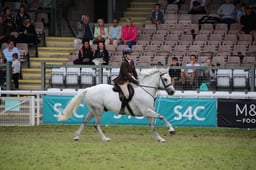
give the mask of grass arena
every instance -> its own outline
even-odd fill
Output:
[[[102,142],[93,126],[86,127],[82,134],[79,142],[72,140],[73,135],[78,126],[74,125],[40,125],[42,126],[22,127],[13,126],[9,127],[0,127],[0,169],[7,170],[53,169],[58,170],[74,169],[102,170],[109,169],[118,170],[122,169],[127,170],[131,169],[150,170],[160,169],[163,170],[170,169],[179,170],[194,169],[192,170],[207,169],[211,170],[220,169],[228,169],[239,170],[244,169],[251,170],[255,169],[256,164],[255,160],[256,152],[256,131],[245,129],[211,128],[176,127],[176,135],[170,136],[165,127],[158,127],[159,133],[166,138],[166,143],[160,143],[155,140],[149,127],[143,126],[103,126],[102,129],[108,136],[112,138],[112,142]]]

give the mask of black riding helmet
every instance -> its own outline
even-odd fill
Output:
[[[124,48],[123,51],[123,55],[127,54],[131,54],[133,52],[132,49],[127,47],[128,48]]]

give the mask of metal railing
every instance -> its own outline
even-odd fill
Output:
[[[231,91],[255,91],[255,66],[253,65],[250,67],[213,67],[209,68],[205,66],[196,67],[197,74],[193,83],[193,87],[189,89],[183,89],[181,79],[180,77],[175,84],[175,88],[179,90],[205,90],[199,88],[203,83],[207,85],[209,91],[218,91],[222,90]],[[104,65],[97,65],[99,66],[91,65],[51,65],[43,63],[41,65],[42,71],[42,75],[41,88],[43,90],[47,89],[46,86],[46,69],[58,68],[62,67],[67,68],[93,68],[96,72],[95,77],[96,81],[90,86],[103,83],[103,71],[104,69],[109,71],[109,76],[111,76],[111,72],[112,68],[117,68],[113,67]],[[214,83],[210,84],[209,78],[205,76],[201,76],[200,74],[210,69],[215,71],[215,78],[213,79]],[[217,75],[219,70],[230,70],[230,76],[221,74]],[[180,70],[193,69],[190,67],[178,66],[180,67],[171,67],[174,69],[182,69]],[[149,68],[158,67],[167,68],[169,67],[157,66],[147,67],[137,67],[138,71],[145,68]],[[234,70],[241,70],[245,72],[245,74],[241,73],[235,74]],[[223,80],[225,81],[229,81],[227,85],[223,86],[221,84]],[[239,81],[243,81],[242,85],[236,85],[237,81],[241,84]],[[108,84],[112,84],[110,77],[109,79]],[[76,88],[80,88],[82,87],[78,84]],[[66,88],[65,84],[63,84],[63,88]],[[220,77],[225,78],[227,79],[220,79]],[[52,87],[49,83],[48,87]],[[186,78],[186,84],[188,81]]]

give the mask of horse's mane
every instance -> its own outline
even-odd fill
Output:
[[[165,69],[154,68],[150,69],[145,69],[141,71],[140,76],[141,74],[141,79],[142,79],[148,76],[158,72],[163,73],[163,72],[167,72],[167,70]]]

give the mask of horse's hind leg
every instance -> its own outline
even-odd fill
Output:
[[[95,117],[95,127],[97,131],[98,131],[100,135],[102,140],[105,142],[111,141],[111,139],[105,136],[105,135],[101,129],[100,124],[102,116],[102,114],[97,114]]]
[[[77,141],[81,138],[79,137],[81,133],[84,128],[84,127],[88,122],[90,120],[93,118],[93,114],[90,112],[89,111],[86,117],[85,117],[82,123],[79,128],[75,133],[75,135],[73,139],[76,141]]]
[[[151,117],[147,117],[147,118],[149,122],[153,132],[158,142],[165,142],[166,140],[161,137],[157,131],[157,130],[153,122],[153,118]]]

